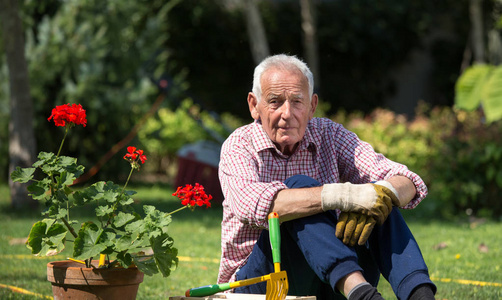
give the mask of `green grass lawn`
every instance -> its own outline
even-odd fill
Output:
[[[502,264],[502,241],[499,236],[502,231],[502,223],[487,222],[478,224],[444,222],[429,220],[416,221],[412,212],[406,212],[405,216],[420,245],[432,277],[438,288],[437,299],[502,299],[502,276],[500,276]],[[220,225],[222,214],[221,206],[215,205],[209,209],[197,209],[193,212],[185,210],[175,215],[170,230],[179,251],[180,260],[179,267],[167,279],[160,276],[146,277],[140,286],[138,299],[166,299],[170,296],[183,295],[185,290],[191,287],[215,283],[218,271],[220,252]],[[36,299],[51,298],[51,286],[46,280],[46,264],[55,258],[38,258],[32,256],[21,240],[26,237],[34,220],[38,218],[38,213],[30,212],[15,212],[9,208],[8,189],[4,184],[0,186],[0,299]],[[137,198],[140,204],[153,203],[166,212],[179,207],[177,200],[171,196],[172,190],[161,186],[139,187]],[[382,278],[379,289],[386,299],[396,299],[387,282]],[[55,259],[64,259],[72,254],[66,250]],[[73,218],[85,217],[89,212],[73,213]]]

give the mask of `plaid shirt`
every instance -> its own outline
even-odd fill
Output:
[[[358,184],[387,179],[396,175],[401,175],[410,179],[415,185],[417,193],[414,199],[403,208],[413,208],[427,195],[427,188],[421,178],[403,165],[392,161],[375,152],[369,144],[360,140],[357,135],[345,129],[342,125],[325,118],[313,118],[308,124],[304,137],[292,156],[285,156],[277,149],[258,121],[239,128],[229,136],[222,147],[219,168],[219,176],[224,196],[221,244],[222,254],[218,279],[219,283],[234,281],[237,270],[244,265],[263,229],[268,227],[267,218],[274,195],[279,191],[287,188],[283,181],[294,175],[301,174],[309,176],[323,184],[328,183],[349,182]]]

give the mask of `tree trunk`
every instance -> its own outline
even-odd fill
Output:
[[[305,54],[305,58],[314,76],[315,81],[315,85],[314,89],[318,91],[320,87],[319,61],[318,52],[318,48],[316,34],[316,26],[315,9],[315,5],[313,0],[300,0],[301,10],[302,24],[303,38],[303,42]]]
[[[33,112],[29,87],[29,80],[26,60],[24,51],[25,45],[23,29],[23,25],[19,16],[19,8],[17,0],[0,0],[0,17],[6,57],[9,73],[10,103],[9,136],[9,175],[17,166],[24,167],[30,167],[33,163],[35,159],[36,143],[32,124]],[[38,203],[33,200],[27,195],[26,184],[14,183],[9,179],[12,206],[16,208],[21,208],[29,206],[34,206]]]
[[[260,13],[255,0],[244,0],[243,2],[244,14],[246,18],[247,28],[250,44],[252,54],[255,64],[258,64],[270,54],[268,43],[264,26],[261,17]]]
[[[469,12],[470,14],[471,28],[472,46],[474,59],[474,63],[485,63],[485,46],[483,32],[483,19],[482,4],[482,0],[470,0]]]

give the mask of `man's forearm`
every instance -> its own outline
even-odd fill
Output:
[[[412,181],[408,178],[403,176],[394,176],[385,181],[387,181],[392,184],[392,185],[396,190],[398,194],[398,199],[400,203],[399,207],[402,207],[406,205],[414,198],[416,194],[416,190],[415,186]]]
[[[322,186],[320,187],[302,188],[288,189],[284,189],[278,192],[275,197],[271,207],[271,211],[275,211],[279,214],[281,222],[287,221],[312,215],[323,212],[321,202],[321,196]]]

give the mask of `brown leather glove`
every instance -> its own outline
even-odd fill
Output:
[[[360,213],[348,212],[341,212],[336,227],[336,237],[342,240],[343,243],[352,247],[356,245],[356,243],[359,245],[364,245],[368,239],[374,227],[377,222],[374,218]]]

